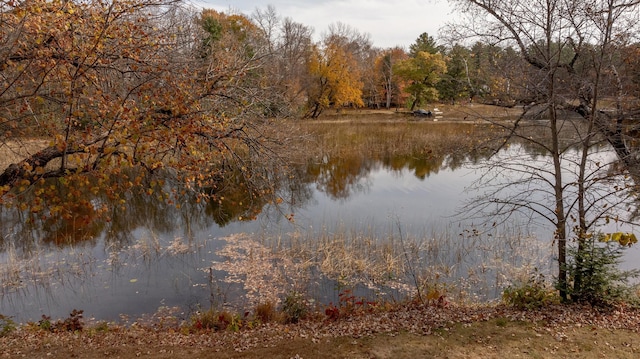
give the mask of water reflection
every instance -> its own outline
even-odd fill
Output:
[[[66,216],[39,218],[17,207],[0,209],[0,229],[4,235],[0,240],[0,313],[14,316],[19,320],[36,320],[43,314],[62,317],[75,308],[101,319],[116,320],[120,314],[137,316],[168,306],[187,308],[206,307],[217,301],[227,302],[243,294],[253,294],[265,278],[285,278],[289,287],[274,288],[273,293],[283,294],[283,288],[294,288],[292,269],[305,281],[319,285],[304,288],[321,300],[337,301],[335,287],[354,286],[377,294],[411,290],[413,286],[406,274],[410,263],[426,281],[455,283],[460,289],[459,296],[490,298],[499,291],[499,285],[532,268],[550,266],[550,245],[531,238],[537,234],[520,229],[516,221],[505,227],[476,228],[470,223],[451,218],[459,207],[472,193],[463,192],[480,175],[466,165],[484,163],[491,153],[487,150],[470,153],[439,153],[417,146],[410,152],[389,149],[373,155],[356,152],[336,154],[327,153],[290,167],[264,189],[247,188],[239,176],[229,176],[216,189],[202,188],[209,197],[170,186],[171,181],[158,174],[153,180],[164,184],[164,194],[148,193],[149,186],[137,191],[131,189],[116,196],[89,190],[67,209]],[[226,282],[229,274],[241,279],[251,267],[248,263],[265,268],[270,276],[264,277],[252,272],[252,283]],[[347,269],[356,274],[350,277],[344,273]]]
[[[195,231],[200,231],[214,224],[222,227],[234,221],[250,220],[255,219],[267,202],[266,198],[257,197],[235,176],[229,176],[224,185],[224,191],[220,191],[215,199],[204,197],[193,191],[183,191],[179,188],[172,188],[166,185],[163,193],[150,191],[148,186],[130,189],[118,196],[112,197],[107,193],[82,187],[81,197],[74,196],[73,199],[64,203],[64,210],[57,213],[34,214],[18,206],[10,207],[0,207],[0,230],[6,235],[0,239],[0,250],[5,251],[10,247],[15,248],[22,255],[27,256],[31,253],[50,246],[64,247],[76,245],[81,242],[94,242],[99,238],[109,245],[119,249],[136,241],[135,232],[139,229],[148,229],[160,235],[171,233],[177,228],[183,229],[183,235],[189,237]],[[68,188],[60,185],[56,198],[69,198]],[[51,180],[35,187],[32,193],[38,193],[38,186],[48,186],[57,180]],[[169,178],[157,173],[157,182]],[[33,201],[33,197],[25,197],[24,201]],[[212,191],[204,188],[204,194]]]
[[[367,179],[371,171],[376,165],[375,161],[355,156],[333,157],[324,156],[320,162],[316,163],[312,163],[307,166],[307,175],[306,180],[315,184],[318,189],[334,199],[345,199],[356,193],[364,192],[370,184]]]
[[[251,221],[257,218],[266,206],[274,203],[274,196],[283,199],[290,212],[307,205],[312,196],[311,185],[332,199],[347,199],[356,194],[365,192],[372,184],[370,177],[372,172],[386,169],[399,173],[408,168],[417,179],[423,180],[446,169],[456,171],[465,163],[481,161],[489,156],[490,152],[455,153],[443,155],[427,151],[419,151],[414,153],[404,154],[383,153],[379,159],[356,153],[352,154],[326,155],[319,159],[309,161],[303,165],[291,165],[289,171],[284,175],[272,178],[271,188],[262,191],[247,187],[240,174],[230,173],[216,189],[202,188],[200,192],[214,197],[200,197],[199,193],[169,186],[170,174],[157,173],[138,188],[130,188],[116,196],[109,192],[96,191],[93,186],[76,186],[73,191],[82,191],[71,196],[69,186],[57,186],[56,198],[73,198],[61,204],[65,206],[64,211],[42,216],[35,215],[19,207],[0,207],[0,231],[5,234],[0,240],[0,251],[6,251],[9,246],[26,256],[50,245],[62,247],[101,238],[110,246],[121,248],[135,242],[134,232],[141,227],[162,235],[173,232],[177,228],[182,228],[186,237],[213,225],[223,227],[237,221]],[[38,185],[23,200],[29,202],[33,201],[40,186],[47,187],[57,184],[55,179]],[[151,183],[164,183],[164,192],[152,191]],[[134,178],[137,174],[131,173],[124,178]],[[107,182],[107,188],[118,186]]]

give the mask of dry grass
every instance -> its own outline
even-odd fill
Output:
[[[418,158],[442,160],[447,155],[463,155],[472,150],[486,148],[485,144],[496,136],[497,129],[487,126],[468,123],[436,122],[411,122],[407,121],[393,122],[373,122],[361,120],[351,120],[343,123],[325,122],[310,122],[300,125],[305,130],[311,134],[311,139],[295,148],[299,151],[291,156],[301,156],[305,158],[314,157],[320,159],[347,158],[359,158],[379,161],[400,156],[411,158]]]
[[[473,103],[457,104],[452,105],[450,104],[439,103],[426,105],[422,108],[429,110],[433,110],[436,108],[443,112],[442,117],[437,120],[446,122],[451,121],[458,122],[462,121],[473,122],[479,121],[485,119],[513,119],[522,113],[522,107],[512,107],[512,108]],[[434,118],[414,118],[411,112],[406,109],[358,109],[354,110],[349,109],[337,111],[333,110],[324,112],[318,119],[320,121],[347,121],[359,118],[363,120],[380,122],[385,121],[392,121],[421,120],[424,122],[433,122]]]
[[[295,122],[301,130],[311,135],[311,141],[307,141],[308,151],[319,149],[331,154],[365,154],[374,159],[386,154],[404,154],[443,155],[475,148],[489,139],[497,136],[498,128],[486,126],[487,122],[481,119],[499,119],[510,120],[521,114],[521,109],[481,105],[441,105],[436,106],[444,112],[444,118],[437,121],[415,117],[405,110],[352,110],[337,112],[329,112],[316,120],[307,120]]]
[[[455,358],[566,358],[570,357],[583,358],[635,358],[640,350],[637,341],[640,337],[637,333],[632,333],[622,330],[618,331],[598,330],[591,327],[581,327],[571,328],[569,332],[553,333],[528,322],[508,322],[502,319],[470,324],[458,324],[451,329],[438,331],[436,335],[426,337],[405,333],[395,336],[382,335],[363,341],[362,347],[370,347],[364,352],[376,358],[415,358],[419,357],[432,358],[440,357]]]
[[[262,303],[268,302],[280,305],[287,294],[297,292],[313,299],[319,299],[318,294],[327,292],[327,286],[335,286],[331,291],[338,293],[359,289],[358,298],[367,301],[402,301],[419,295],[424,302],[442,300],[449,302],[472,304],[485,302],[499,296],[501,289],[527,280],[535,268],[542,268],[548,260],[544,243],[515,232],[461,235],[445,232],[400,237],[399,233],[377,234],[372,228],[348,231],[343,229],[291,233],[285,236],[261,238],[245,234],[238,234],[223,238],[225,245],[215,253],[224,259],[202,269],[208,273],[213,270],[225,273],[224,283],[241,287],[244,295],[238,296],[233,302],[216,303],[217,308],[244,312]],[[217,286],[214,291],[220,292],[217,298],[228,298]],[[477,258],[484,258],[479,264]]]

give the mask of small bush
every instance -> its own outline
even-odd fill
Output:
[[[225,311],[218,312],[214,310],[208,310],[208,311],[196,314],[191,317],[190,323],[187,327],[187,331],[200,331],[204,330],[221,331],[225,330],[238,331],[242,328],[243,324],[242,319],[238,315]]]
[[[230,322],[232,321],[232,315],[226,311],[220,312],[213,310],[209,310],[204,312],[198,313],[192,316],[191,320],[192,324],[191,325],[192,329],[199,330],[211,330],[218,331],[225,330]]]
[[[509,321],[506,317],[498,317],[496,320],[496,326],[503,328],[506,327]]]
[[[619,267],[624,249],[628,247],[620,242],[611,241],[601,244],[595,236],[583,241],[582,246],[568,249],[569,259],[567,265],[567,271],[569,279],[568,293],[573,302],[584,303],[599,307],[609,307],[622,302],[632,302],[634,298],[633,288],[629,284],[629,279],[637,277],[640,273],[636,270],[630,271],[621,271]]]
[[[545,283],[544,276],[540,275],[533,275],[524,283],[517,285],[507,287],[503,292],[502,299],[505,304],[513,306],[520,309],[534,309],[543,307],[555,303],[559,302],[559,301],[556,291],[551,288]]]
[[[10,317],[6,316],[0,314],[0,337],[6,336],[12,332],[17,328],[15,323]]]
[[[379,303],[367,300],[363,297],[358,297],[354,295],[351,289],[343,289],[338,295],[339,300],[337,306],[332,303],[325,307],[324,313],[328,320],[336,320],[340,318],[344,318],[361,313],[370,312],[378,309]]]
[[[216,312],[212,310],[207,310],[209,311],[194,314],[191,318],[191,328],[195,330],[210,330],[217,329],[217,322],[218,324]]]
[[[72,331],[82,331],[84,327],[82,320],[83,316],[83,310],[78,310],[74,309],[70,314],[68,318],[66,318],[63,322],[59,322],[57,326],[59,330]]]
[[[271,302],[265,302],[267,303],[262,303],[257,306],[255,310],[255,315],[256,319],[263,323],[267,323],[273,321],[277,318],[277,314],[275,305]]]
[[[285,316],[285,321],[288,323],[296,323],[303,319],[307,317],[309,310],[306,301],[301,293],[295,291],[288,294],[284,300],[282,307],[282,311]]]
[[[445,285],[440,284],[431,285],[427,286],[423,289],[424,297],[426,300],[426,304],[433,306],[442,307],[447,307],[449,304],[447,298],[447,289]]]
[[[92,332],[108,332],[110,329],[109,323],[106,321],[101,321],[97,323],[91,328]]]
[[[55,332],[68,331],[82,331],[84,327],[82,320],[83,316],[83,310],[78,310],[74,309],[66,319],[52,322],[50,316],[42,315],[41,320],[37,322],[37,327],[45,331]]]
[[[51,321],[51,317],[43,314],[40,321],[38,321],[38,324],[37,324],[40,329],[46,331],[53,331],[53,325]]]

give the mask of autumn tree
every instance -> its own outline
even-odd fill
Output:
[[[514,47],[508,46],[501,49],[496,58],[495,63],[495,67],[496,79],[493,83],[492,94],[492,102],[499,105],[512,106],[519,103],[526,103],[527,99],[530,95],[527,91],[527,87],[521,85],[524,83],[529,83],[530,79],[527,78],[528,74],[523,69],[529,68],[527,64],[521,57],[519,52]]]
[[[363,86],[362,93],[363,101],[365,106],[372,108],[380,108],[380,106],[383,101],[385,94],[382,87],[380,86],[382,73],[379,72],[378,61],[380,54],[382,50],[375,48],[367,48],[362,58],[361,75]]]
[[[470,49],[470,57],[467,63],[468,67],[470,98],[490,99],[493,93],[498,85],[501,74],[497,64],[497,60],[502,49],[500,47],[476,41]]]
[[[625,81],[620,81],[624,84],[623,91],[633,97],[633,98],[640,99],[640,64],[637,60],[640,56],[640,41],[623,46],[621,49],[621,68],[620,73],[624,75]]]
[[[345,25],[340,24],[330,27],[329,33],[325,35],[321,44],[314,46],[308,61],[308,81],[306,86],[308,101],[307,117],[316,118],[326,109],[333,106],[339,108],[346,105],[359,107],[364,105],[362,98],[361,61],[364,47],[369,41],[363,42],[364,37],[356,31]]]
[[[470,48],[469,58],[464,60],[467,72],[469,96],[485,103],[511,106],[517,103],[527,102],[527,97],[531,97],[531,93],[527,93],[527,84],[531,81],[527,77],[528,65],[522,59],[519,52],[510,46],[501,46],[488,44],[478,41]]]
[[[503,144],[518,143],[536,148],[549,160],[524,159],[512,150],[506,155],[497,156],[484,183],[487,196],[480,201],[490,213],[509,216],[521,211],[545,220],[554,226],[553,242],[557,245],[558,267],[557,283],[561,298],[581,301],[584,268],[589,241],[611,220],[625,222],[619,214],[633,201],[634,184],[628,178],[637,178],[637,153],[633,153],[624,140],[625,125],[636,110],[624,101],[620,91],[617,61],[621,40],[628,39],[633,30],[633,18],[640,4],[636,1],[562,1],[530,2],[524,1],[498,2],[479,0],[454,1],[471,21],[448,28],[450,33],[457,33],[465,38],[478,36],[488,44],[502,43],[514,46],[526,67],[520,70],[527,75],[520,85],[532,94],[520,117],[511,124],[492,122],[507,131]],[[604,140],[616,154],[619,162],[610,160],[601,152]],[[513,174],[503,182],[494,181],[507,171]],[[574,239],[577,249],[568,259],[568,249]],[[605,107],[610,100],[615,104],[615,111],[609,111]],[[570,261],[577,264],[570,276],[568,270]],[[608,93],[618,93],[614,99],[603,97]],[[620,163],[625,164],[620,172]]]
[[[306,80],[307,60],[311,54],[312,46],[312,37],[313,31],[311,28],[300,23],[295,22],[290,18],[285,18],[282,24],[280,54],[282,58],[281,65],[280,64],[283,82],[287,93],[286,99],[291,108],[295,110],[297,115],[302,112],[305,105],[305,96],[304,85]]]
[[[407,81],[408,85],[404,89],[405,92],[411,95],[410,99],[411,103],[409,107],[412,111],[418,106],[426,102],[432,102],[438,100],[439,96],[436,86],[447,69],[442,53],[432,54],[428,52],[420,51],[414,56],[397,63],[394,69],[394,73],[402,80]]]
[[[0,9],[0,60],[2,71],[0,82],[0,149],[20,154],[0,172],[0,201],[3,205],[29,209],[37,216],[72,216],[80,207],[92,212],[109,210],[105,201],[92,201],[82,193],[104,193],[112,203],[125,202],[132,188],[145,188],[149,195],[161,195],[167,180],[182,184],[184,189],[217,188],[217,183],[231,170],[238,170],[249,183],[257,183],[262,176],[256,158],[265,155],[266,143],[254,119],[262,107],[258,64],[261,58],[260,37],[254,36],[252,25],[241,17],[204,15],[200,24],[192,21],[198,17],[178,1],[166,0],[63,1],[38,0],[19,2],[3,0]],[[163,194],[164,199],[177,202],[180,192]],[[216,197],[215,189],[208,194]]]
[[[223,110],[226,114],[251,111],[253,116],[259,117],[270,116],[280,112],[282,89],[274,86],[274,76],[271,70],[275,58],[272,47],[271,40],[266,37],[266,33],[247,16],[240,14],[227,14],[208,9],[204,9],[201,14],[202,27],[205,31],[203,44],[206,48],[206,54],[203,58],[203,65],[207,67],[207,72],[204,76],[204,81],[219,81],[220,76],[225,74],[227,70],[241,71],[242,77],[234,78],[233,86],[235,87],[234,95],[235,101],[227,101],[217,104],[215,110]],[[216,24],[214,34],[209,31],[209,24]],[[244,101],[247,106],[236,106]]]
[[[382,51],[378,56],[375,62],[375,68],[373,78],[375,78],[381,98],[385,100],[383,102],[385,108],[389,109],[393,103],[397,106],[397,105],[404,102],[402,96],[403,87],[394,74],[393,69],[396,63],[407,58],[407,55],[403,49],[398,47]]]

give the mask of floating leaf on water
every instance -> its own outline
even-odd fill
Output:
[[[138,281],[138,279],[134,278],[132,279],[130,279],[130,283],[134,283]]]

